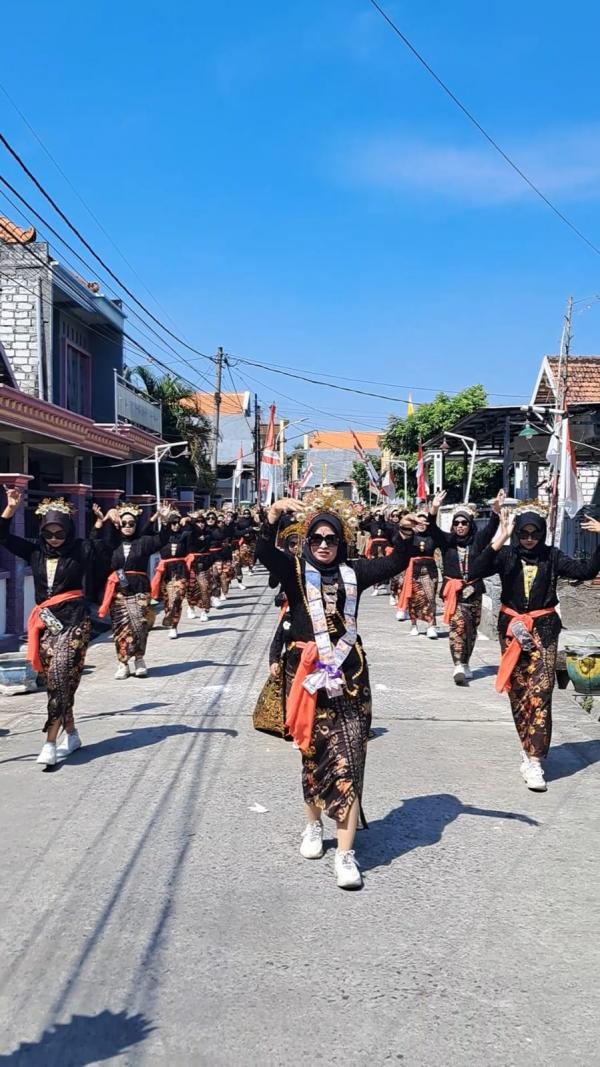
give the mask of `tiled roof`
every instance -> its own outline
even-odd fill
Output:
[[[214,394],[209,393],[197,392],[194,396],[182,401],[182,405],[187,408],[191,408],[196,414],[207,416],[213,416],[215,412],[214,398]],[[244,393],[231,393],[223,392],[221,395],[220,416],[233,415],[241,415],[244,411]]]
[[[567,403],[600,403],[600,356],[588,355],[584,356],[569,356],[567,363]],[[555,386],[556,382],[559,360],[557,356],[549,356],[548,361],[551,370]]]
[[[19,227],[6,217],[0,215],[0,240],[7,244],[27,244],[36,240],[36,231],[33,226],[28,229],[24,230]]]
[[[318,430],[309,435],[309,448],[314,449],[335,449],[354,450],[354,441],[350,431],[324,431]],[[365,451],[375,451],[380,449],[380,441],[383,431],[365,431],[361,430],[355,432],[362,447]]]

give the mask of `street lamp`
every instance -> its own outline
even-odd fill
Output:
[[[407,491],[407,461],[400,459],[392,459],[390,460],[392,467],[402,467],[404,474],[404,506],[408,506]]]
[[[470,491],[475,462],[477,447],[476,439],[448,431],[444,432],[444,440],[441,446],[441,451],[446,452],[450,449],[445,438],[449,437],[456,438],[462,442],[468,455],[470,456],[470,460],[465,495],[465,503],[469,502]],[[470,442],[472,448],[468,447]]]
[[[182,447],[183,451],[173,458],[182,458],[188,454],[188,441],[180,441],[156,446],[154,450],[154,459],[144,461],[154,463],[155,473],[155,488],[157,507],[158,512],[161,506],[160,487],[160,463],[171,451],[174,448]],[[160,530],[160,516],[158,519],[158,527]]]

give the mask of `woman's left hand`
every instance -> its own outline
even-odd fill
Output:
[[[443,503],[445,498],[447,494],[445,490],[442,490],[437,492],[434,496],[430,506],[430,511],[433,515],[437,515],[439,509]]]
[[[495,514],[500,515],[502,508],[503,508],[506,495],[504,489],[500,489],[498,492],[496,497],[492,504],[491,509]]]
[[[92,506],[92,512],[95,520],[94,525],[98,529],[102,527],[105,518],[101,508],[96,502]]]
[[[587,532],[596,533],[596,534],[600,533],[600,520],[594,518],[590,516],[586,516],[584,520],[581,521],[581,528]]]

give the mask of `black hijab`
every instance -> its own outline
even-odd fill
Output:
[[[471,545],[477,532],[477,528],[473,514],[469,508],[463,507],[458,507],[452,516],[452,523],[459,516],[467,519],[469,523],[466,534],[460,536],[452,530],[452,544],[457,547],[466,547]]]
[[[517,514],[511,541],[511,546],[522,560],[529,563],[535,563],[542,557],[546,555],[546,539],[547,527],[546,518],[534,511],[525,511]],[[540,535],[539,540],[533,543],[533,548],[525,548],[520,540],[520,535],[525,525],[533,525]]]
[[[75,538],[75,529],[72,517],[63,511],[50,508],[41,519],[40,526],[40,534],[46,525],[59,525],[65,534],[65,540],[56,547],[49,544],[42,535],[40,538],[40,544],[43,554],[48,558],[55,559],[69,555]]]
[[[332,577],[337,574],[340,564],[345,562],[347,558],[347,546],[342,525],[339,519],[333,512],[321,512],[313,519],[308,528],[302,552],[303,559],[320,572],[321,576]],[[308,541],[318,525],[325,524],[330,526],[339,539],[338,550],[335,558],[330,564],[323,564],[314,557],[309,547]]]

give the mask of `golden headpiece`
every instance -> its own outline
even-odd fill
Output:
[[[76,512],[74,505],[64,499],[63,497],[53,499],[49,498],[44,498],[35,510],[36,516],[44,517],[50,511],[55,511],[66,515],[72,518]]]
[[[137,518],[142,514],[142,508],[136,504],[125,502],[127,501],[120,501],[117,505],[116,509],[119,515],[130,514]]]
[[[309,526],[322,512],[329,512],[335,515],[341,523],[345,540],[348,544],[353,540],[358,526],[358,521],[353,504],[338,490],[330,486],[325,485],[307,494],[302,501],[302,509],[298,514],[298,523],[302,537],[306,536]]]
[[[527,512],[531,512],[545,519],[547,518],[549,510],[546,504],[536,499],[529,502],[524,502],[514,509],[514,515],[517,516]]]
[[[477,516],[477,507],[474,503],[468,503],[460,504],[455,507],[452,514],[452,520],[459,514],[470,514],[474,520]]]

